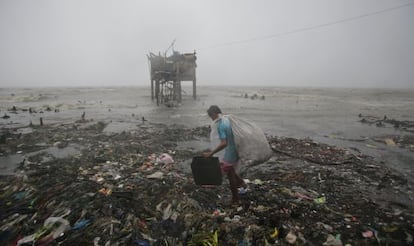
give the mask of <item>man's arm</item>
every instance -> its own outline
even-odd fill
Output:
[[[227,145],[227,140],[222,138],[220,143],[213,151],[204,153],[204,157],[211,157],[216,153],[224,149]]]

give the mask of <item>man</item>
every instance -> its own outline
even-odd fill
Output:
[[[236,173],[235,169],[239,162],[239,157],[234,140],[233,132],[231,126],[231,122],[227,117],[223,117],[221,110],[218,106],[212,105],[207,111],[210,118],[215,122],[214,127],[217,127],[218,136],[220,141],[219,143],[212,151],[204,153],[204,157],[211,157],[215,154],[223,150],[224,150],[224,155],[220,160],[221,170],[223,175],[227,175],[230,184],[230,188],[232,195],[232,204],[236,205],[240,203],[238,192],[238,188],[242,187],[246,188],[247,186],[241,177]]]

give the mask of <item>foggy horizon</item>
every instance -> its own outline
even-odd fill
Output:
[[[0,30],[2,34],[0,41],[0,88],[63,87],[84,87],[151,86],[147,56],[149,52],[163,52],[175,41],[174,50],[183,53],[197,52],[197,86],[231,86],[354,88],[414,88],[414,31],[411,26],[414,21],[414,1],[369,0],[365,1],[319,0],[310,2],[302,0],[288,1],[160,1],[143,2],[137,1],[54,1],[50,0],[30,1],[19,0],[11,1],[2,0],[0,4]]]

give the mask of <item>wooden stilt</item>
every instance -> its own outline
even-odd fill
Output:
[[[151,80],[151,100],[154,100],[154,80]]]
[[[160,93],[160,84],[159,80],[156,80],[155,87],[155,97],[157,102],[157,106],[159,105],[160,101],[159,95]]]
[[[181,81],[178,81],[178,100],[181,104],[182,98],[182,92],[181,85]]]
[[[196,97],[196,78],[194,78],[193,83],[193,98],[195,101]]]

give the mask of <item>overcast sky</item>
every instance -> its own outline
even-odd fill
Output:
[[[140,1],[124,0],[0,0],[0,87],[27,86],[83,86],[150,85],[147,59],[146,54],[165,50],[175,38],[175,50],[183,53],[197,51],[198,60],[197,79],[199,85],[236,85],[359,87],[414,87],[414,1],[410,0],[260,0],[251,1],[237,0]]]

